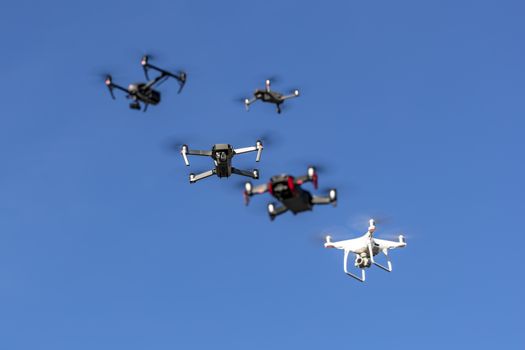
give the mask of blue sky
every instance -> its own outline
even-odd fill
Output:
[[[524,203],[523,123],[525,5],[519,1],[330,1],[307,4],[303,1],[228,2],[164,1],[95,1],[81,3],[21,1],[5,4],[0,12],[2,110],[0,120],[0,341],[1,349],[298,349],[386,347],[413,349],[524,347],[522,326],[524,283],[521,269]],[[270,197],[257,197],[244,208],[237,178],[211,179],[189,186],[187,174],[210,166],[208,159],[196,159],[188,170],[178,154],[168,152],[166,145],[177,138],[201,149],[223,141],[238,147],[250,145],[262,134],[274,134],[275,142],[266,146],[259,168],[263,180],[282,172],[302,174],[309,163],[327,164],[319,186],[339,188],[339,207],[321,207],[299,216],[287,214],[270,223],[264,208]],[[329,232],[339,239],[363,234],[369,217],[385,218],[378,223],[377,238],[406,233],[408,248],[393,252],[394,273],[370,269],[367,284],[361,285],[342,274],[342,252],[323,249],[319,236]],[[109,71],[122,84],[142,79],[140,55],[149,52],[156,54],[155,64],[168,68],[185,68],[189,82],[180,96],[173,81],[162,86],[163,102],[145,113],[129,110],[123,95],[112,101],[97,74]],[[302,95],[279,117],[269,105],[257,104],[248,112],[233,99],[250,93],[272,74],[282,77],[275,89],[301,88]],[[254,167],[253,154],[237,158],[239,167]]]

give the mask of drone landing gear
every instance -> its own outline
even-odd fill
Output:
[[[282,110],[281,109],[281,103],[277,103],[276,105],[277,113],[280,114],[281,114]]]
[[[350,252],[349,250],[345,250],[344,253],[344,272],[349,276],[361,282],[365,282],[366,274],[365,270],[364,268],[360,268],[361,272],[361,277],[358,276],[353,273],[348,271],[348,256]]]
[[[271,221],[273,221],[274,220],[276,216],[280,215],[288,211],[288,208],[287,208],[283,206],[280,207],[276,207],[274,203],[270,203],[269,205],[268,203],[268,211]]]
[[[382,265],[379,263],[375,261],[373,253],[372,245],[370,244],[369,243],[368,248],[371,262],[378,267],[388,272],[392,272],[392,264],[389,257],[387,248],[382,250],[382,251],[386,258],[387,262],[387,266]]]

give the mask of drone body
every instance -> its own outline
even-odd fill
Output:
[[[344,271],[347,275],[364,283],[366,277],[365,270],[373,264],[388,272],[392,272],[392,265],[387,251],[391,249],[406,247],[406,242],[404,236],[400,234],[398,241],[392,241],[373,238],[373,234],[375,230],[375,223],[373,219],[370,219],[368,231],[362,236],[357,238],[334,242],[332,241],[330,236],[326,236],[325,248],[334,248],[344,250]],[[354,266],[362,271],[360,277],[348,271],[348,257],[350,253],[355,253],[355,259]],[[387,266],[384,266],[377,262],[374,257],[380,253],[381,252],[387,257]]]
[[[230,176],[233,174],[250,177],[256,179],[260,178],[257,168],[250,171],[238,169],[232,166],[232,159],[235,155],[257,151],[256,162],[259,162],[263,148],[262,141],[257,141],[255,146],[235,149],[229,144],[215,144],[210,151],[196,150],[190,150],[187,145],[182,145],[181,152],[186,166],[189,166],[188,155],[203,156],[208,156],[213,159],[215,167],[211,170],[198,174],[191,173],[189,177],[190,183],[194,183],[202,179],[215,175],[221,178]]]
[[[159,85],[171,77],[177,80],[180,86],[179,93],[180,93],[186,81],[187,76],[185,72],[181,72],[177,75],[157,67],[149,63],[149,56],[145,55],[142,59],[141,62],[147,82],[131,83],[127,89],[113,82],[111,75],[106,75],[105,83],[108,88],[113,99],[115,99],[113,91],[115,89],[120,90],[126,93],[126,97],[133,100],[129,106],[131,109],[142,110],[141,103],[144,104],[143,110],[146,111],[149,105],[157,105],[161,100],[161,93],[153,88]],[[152,69],[160,73],[158,76],[150,80],[148,71]]]
[[[248,110],[250,105],[256,101],[261,100],[262,102],[271,103],[276,105],[277,113],[281,114],[281,105],[285,100],[299,96],[299,90],[295,90],[290,94],[287,95],[271,90],[271,86],[270,80],[266,80],[265,85],[265,89],[259,89],[255,90],[254,94],[252,99],[245,99],[244,102],[246,109]]]
[[[275,217],[289,211],[295,214],[306,211],[311,211],[315,205],[322,204],[333,204],[335,207],[337,200],[337,191],[334,189],[329,190],[328,196],[314,196],[308,191],[302,188],[301,185],[307,182],[312,182],[317,190],[318,176],[314,167],[309,167],[307,174],[296,178],[290,175],[285,174],[281,175],[273,176],[267,184],[258,185],[254,187],[250,182],[246,182],[244,193],[245,203],[248,204],[250,197],[256,194],[261,194],[268,192],[283,205],[278,207],[273,203],[268,204],[268,213],[272,221]]]

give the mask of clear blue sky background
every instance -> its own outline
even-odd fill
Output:
[[[412,349],[475,348],[523,349],[525,342],[523,331],[524,161],[524,5],[522,1],[302,1],[97,1],[15,1],[4,3],[0,12],[1,73],[0,169],[0,349],[100,349],[327,349],[383,347]],[[263,180],[283,171],[302,175],[308,162],[328,164],[319,186],[340,188],[339,207],[321,207],[299,216],[287,214],[270,223],[265,210],[269,196],[255,198],[252,206],[244,208],[237,178],[213,179],[189,186],[188,172],[209,167],[208,159],[196,159],[188,170],[177,153],[167,153],[166,144],[177,138],[202,149],[221,142],[247,147],[262,133],[277,133],[276,142],[266,148],[259,166]],[[405,232],[409,247],[393,252],[394,273],[370,269],[367,284],[359,284],[342,273],[342,252],[323,249],[319,236],[330,231],[339,239],[363,234],[370,216],[389,218],[378,225],[378,238]],[[164,102],[145,113],[129,110],[122,94],[113,102],[96,73],[110,71],[121,84],[142,79],[140,54],[156,52],[158,66],[187,69],[189,78],[185,91],[177,96],[174,81],[162,86]],[[262,85],[267,76],[276,74],[283,77],[275,89],[301,88],[303,94],[279,117],[269,105],[256,104],[249,113],[235,99]],[[243,167],[255,166],[253,154],[235,160]]]

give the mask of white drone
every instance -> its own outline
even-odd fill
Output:
[[[326,236],[325,248],[334,248],[344,250],[344,272],[348,275],[362,282],[365,282],[365,268],[369,267],[373,264],[388,272],[392,272],[392,264],[388,255],[388,250],[391,249],[406,247],[406,242],[403,235],[399,235],[399,241],[392,241],[373,238],[373,234],[375,230],[375,221],[370,218],[368,231],[362,236],[357,238],[334,242],[331,240],[331,236]],[[348,256],[350,252],[355,253],[355,267],[361,269],[361,277],[358,276],[348,271]],[[379,252],[383,252],[387,260],[387,267],[384,266],[376,262],[374,258]]]

